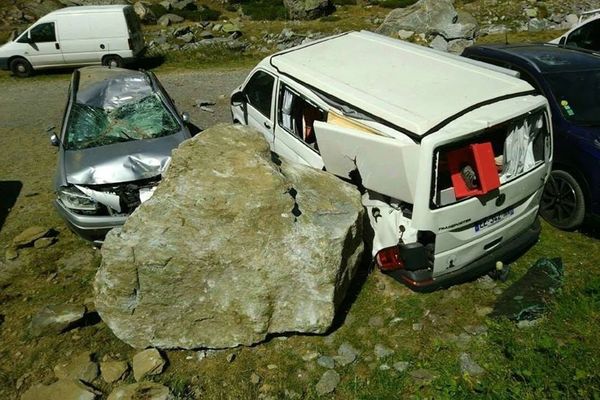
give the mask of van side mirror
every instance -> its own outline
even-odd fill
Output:
[[[190,120],[190,114],[187,112],[182,112],[181,116],[184,123],[188,123]]]
[[[50,141],[52,145],[57,147],[59,146],[60,142],[56,134],[52,134],[50,137]]]
[[[231,104],[236,106],[241,105],[246,102],[246,97],[242,90],[237,92],[235,92],[231,97]]]

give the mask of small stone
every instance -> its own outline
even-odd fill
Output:
[[[374,348],[374,352],[375,356],[379,359],[387,357],[393,354],[394,352],[395,351],[381,344],[376,344]]]
[[[16,248],[14,247],[8,247],[5,252],[5,257],[6,261],[10,261],[15,259],[18,258],[18,252]]]
[[[423,382],[427,382],[431,381],[436,378],[435,377],[434,373],[428,370],[424,369],[418,369],[410,372],[410,376],[414,379]]]
[[[67,362],[59,364],[54,367],[54,373],[57,378],[62,379],[80,380],[86,383],[90,383],[96,379],[99,373],[98,364],[91,360],[91,354],[86,352],[79,355]]]
[[[168,400],[172,398],[169,388],[158,383],[146,381],[118,387],[111,392],[107,399],[108,400]]]
[[[399,39],[404,40],[410,39],[415,33],[414,31],[404,30],[400,30],[399,29],[398,34]]]
[[[433,49],[446,52],[448,49],[448,43],[440,34],[433,39],[429,45]]]
[[[112,383],[122,379],[125,377],[129,367],[128,363],[125,361],[118,361],[109,361],[101,362],[100,365],[101,375],[103,380],[108,383]]]
[[[534,18],[537,17],[538,13],[538,9],[536,8],[527,8],[529,9],[525,9],[525,15],[530,18]]]
[[[424,328],[423,327],[422,323],[413,323],[412,326],[412,330],[415,331],[420,331]]]
[[[383,317],[379,316],[374,316],[370,318],[368,322],[369,326],[377,328],[383,327],[384,325],[384,321]]]
[[[379,369],[382,371],[386,371],[391,369],[391,367],[387,364],[383,364],[379,366]]]
[[[133,362],[132,364],[134,377],[136,381],[139,381],[147,375],[156,375],[162,373],[164,367],[166,362],[158,350],[151,348],[138,353],[133,358]]]
[[[269,364],[268,366],[267,364],[267,369],[272,370],[274,370],[278,368],[278,366],[274,364]]]
[[[21,396],[20,400],[40,400],[44,399],[77,400],[94,400],[96,397],[96,393],[92,392],[90,388],[77,381],[71,380],[60,380],[50,385],[38,384],[30,388]]]
[[[47,248],[53,244],[54,244],[56,239],[53,237],[43,237],[39,239],[37,239],[34,243],[34,248],[39,249]]]
[[[210,106],[217,104],[213,101],[204,99],[197,99],[194,105],[195,107]]]
[[[409,366],[409,362],[403,361],[399,362],[397,362],[393,364],[393,367],[396,371],[400,372],[404,372]]]
[[[190,43],[194,41],[195,39],[194,35],[192,32],[188,32],[188,33],[182,35],[178,37],[178,39],[186,43]]]
[[[250,382],[254,385],[258,385],[260,382],[261,381],[261,377],[257,374],[256,373],[252,373],[250,378]]]
[[[236,25],[235,24],[227,23],[222,26],[222,31],[226,33],[229,33],[240,32],[240,28]]]
[[[324,395],[333,392],[339,383],[341,378],[339,374],[335,371],[330,369],[324,373],[319,381],[316,386],[316,390],[319,395]]]
[[[228,354],[226,358],[227,362],[229,362],[230,363],[234,361],[236,357],[236,354],[235,353],[232,353]]]
[[[525,329],[533,327],[537,325],[540,321],[540,319],[537,319],[533,320],[526,320],[518,321],[517,326],[520,329]]]
[[[84,306],[80,305],[66,304],[60,305],[50,305],[43,308],[32,318],[29,328],[30,332],[33,336],[38,337],[48,334],[58,334],[73,328],[76,324],[80,322],[84,316],[86,310]]]
[[[311,361],[319,357],[319,353],[317,352],[309,352],[302,356],[302,359],[307,362],[310,361]]]
[[[345,366],[355,361],[358,356],[359,352],[353,346],[346,342],[343,342],[338,349],[338,355],[334,357],[335,363],[340,366]]]
[[[211,108],[206,106],[199,106],[200,110],[211,113],[214,113],[215,112],[214,109]]]
[[[325,368],[332,369],[335,367],[335,362],[333,358],[328,356],[322,356],[317,359],[317,364]]]
[[[13,246],[18,248],[26,246],[31,244],[36,241],[36,240],[45,236],[50,232],[50,229],[38,226],[35,226],[28,228],[22,232],[13,239]]]
[[[465,353],[461,353],[459,358],[461,371],[464,374],[468,374],[472,376],[475,376],[483,374],[486,371],[481,367],[471,358],[469,354]]]

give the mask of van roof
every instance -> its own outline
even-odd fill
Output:
[[[93,6],[71,6],[62,8],[54,11],[46,15],[47,16],[51,15],[55,16],[56,15],[77,13],[100,12],[108,12],[121,11],[125,8],[131,6],[127,5],[97,5]]]
[[[467,62],[459,57],[365,31],[343,34],[278,53],[263,60],[281,73],[358,108],[362,111],[383,119],[416,136],[423,136],[453,117],[496,99],[532,91],[533,89],[527,82],[487,68]]]

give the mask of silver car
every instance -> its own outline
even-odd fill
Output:
[[[60,134],[51,136],[52,144],[59,147],[57,170],[55,178],[56,208],[72,230],[85,239],[94,241],[101,240],[111,228],[122,225],[133,210],[150,197],[169,163],[172,150],[185,140],[191,137],[187,114],[179,115],[171,99],[153,73],[97,66],[81,68],[73,73],[67,105]]]

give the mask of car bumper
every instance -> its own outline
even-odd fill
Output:
[[[9,65],[8,61],[9,59],[4,57],[0,57],[0,69],[3,70],[9,70]]]
[[[54,204],[59,214],[65,221],[71,230],[84,239],[95,242],[102,241],[109,230],[123,225],[127,218],[123,216],[95,216],[75,214],[64,206],[60,201],[56,200],[55,199]]]
[[[539,240],[541,229],[539,218],[536,217],[534,223],[519,234],[496,249],[471,263],[455,271],[432,278],[429,276],[418,276],[412,275],[411,271],[397,270],[383,272],[396,280],[405,284],[415,291],[424,292],[428,292],[447,287],[473,279],[482,275],[494,269],[498,260],[506,264],[513,261],[524,253]]]

